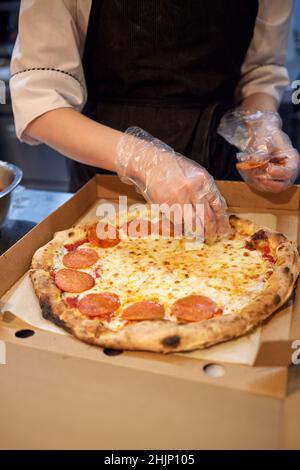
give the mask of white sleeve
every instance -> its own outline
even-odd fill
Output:
[[[87,94],[81,58],[83,53],[91,4],[91,0],[53,0],[49,1],[33,0],[21,0],[19,23],[19,32],[12,56],[10,88],[17,136],[22,141],[32,144],[39,144],[26,136],[26,128],[31,121],[48,111],[60,108],[70,107],[81,111],[87,99]]]
[[[287,48],[292,5],[292,0],[260,0],[258,14],[255,25],[254,34],[241,69],[241,77],[236,92],[236,96],[238,101],[243,99],[254,93],[261,92],[272,95],[279,102],[283,92],[289,81],[287,70],[284,65],[285,61]]]

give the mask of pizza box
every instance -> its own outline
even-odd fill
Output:
[[[300,362],[300,330],[299,287],[293,300],[262,327],[254,362],[251,366],[221,361],[213,361],[190,354],[166,355],[142,352],[116,352],[87,345],[69,336],[43,330],[24,321],[5,309],[0,317],[0,378],[0,398],[2,405],[0,425],[0,449],[61,448],[138,449],[259,448],[264,449],[300,448],[300,367],[289,364]],[[120,193],[127,195],[130,202],[143,201],[133,188],[122,184],[116,176],[97,175],[67,202],[37,226],[0,258],[0,293],[2,307],[26,274],[34,251],[52,238],[54,232],[68,228],[77,222],[101,199],[116,201]],[[261,195],[240,182],[218,182],[219,186],[229,205],[232,212],[276,217],[276,228],[295,240],[299,238],[300,187],[295,186],[283,194]],[[25,292],[22,299],[25,310],[28,305]]]

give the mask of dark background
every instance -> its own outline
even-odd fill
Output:
[[[0,159],[14,163],[21,167],[24,172],[23,185],[30,188],[60,191],[69,191],[71,187],[70,176],[66,163],[66,159],[44,145],[34,147],[19,143],[16,139],[8,86],[7,87],[7,105],[0,105]],[[9,64],[14,42],[17,34],[19,1],[11,0],[0,0],[0,79],[8,83],[9,79]],[[300,0],[295,0],[287,59],[287,65],[290,75],[291,82],[296,79],[300,79]],[[300,151],[300,107],[292,104],[291,97],[293,90],[290,86],[285,92],[280,109],[280,113],[283,119],[284,130],[288,133],[295,147]],[[296,182],[300,183],[300,177]]]

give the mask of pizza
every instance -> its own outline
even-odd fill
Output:
[[[299,256],[296,246],[282,234],[258,227],[248,220],[231,215],[229,220],[233,231],[228,237],[211,245],[205,243],[199,244],[192,249],[187,249],[185,237],[177,237],[170,229],[170,236],[163,236],[158,222],[155,230],[139,236],[129,236],[128,226],[134,222],[140,224],[138,218],[117,225],[113,237],[99,236],[96,223],[82,225],[56,233],[53,239],[34,254],[30,271],[31,279],[41,307],[42,315],[81,340],[104,348],[153,351],[165,353],[193,350],[203,348],[244,335],[270,317],[291,295],[299,273]]]

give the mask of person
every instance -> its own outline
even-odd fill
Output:
[[[210,242],[228,232],[229,227],[225,201],[220,194],[213,178],[235,179],[238,175],[235,167],[236,155],[241,161],[258,161],[257,168],[248,167],[240,172],[247,182],[260,191],[282,191],[292,184],[299,170],[299,156],[282,130],[277,108],[288,78],[284,63],[292,4],[291,0],[214,0],[108,0],[53,0],[47,3],[36,0],[21,0],[19,31],[12,58],[10,84],[17,136],[21,141],[31,144],[45,143],[74,160],[87,165],[83,168],[89,175],[93,167],[116,172],[124,182],[135,185],[148,201],[159,203],[203,204],[205,215],[205,236]]]

